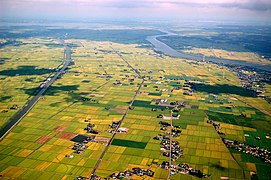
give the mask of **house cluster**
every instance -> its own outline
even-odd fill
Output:
[[[165,135],[159,134],[155,137],[153,139],[162,141],[161,142],[161,147],[160,147],[163,156],[170,157],[172,161],[176,161],[178,158],[183,157],[183,151],[182,147],[179,146],[179,142],[177,141],[172,141],[170,137],[170,133],[172,137],[176,137],[180,135],[182,131],[180,126],[173,126],[171,132],[164,132]],[[194,169],[188,165],[186,164],[179,164],[175,165],[170,163],[166,161],[165,161],[158,165],[161,168],[166,169],[170,169],[171,176],[177,173],[181,173],[186,174],[200,178],[205,178],[210,176],[203,173],[199,170]],[[168,126],[172,126],[170,124],[166,122],[161,121],[158,123],[162,126],[160,130],[166,130]],[[161,114],[157,116],[157,118],[161,118],[163,114]],[[173,112],[177,112],[179,110],[174,108]]]
[[[128,129],[124,127],[119,127],[121,123],[121,121],[113,121],[109,126],[111,129],[106,130],[106,132],[113,133],[117,132],[120,133],[127,133],[128,131]]]
[[[180,101],[174,101],[170,102],[170,105],[175,106],[175,107],[178,106],[178,107],[183,105],[184,104]],[[177,110],[176,108],[174,109]]]
[[[168,157],[172,156],[171,157],[173,161],[177,160],[178,158],[183,156],[183,151],[178,142],[176,141],[172,141],[170,144],[170,133],[172,137],[176,137],[180,136],[180,135],[182,131],[181,131],[179,126],[173,126],[171,132],[164,132],[165,135],[159,134],[155,137],[153,139],[162,141],[160,142],[161,146],[160,150],[162,151],[162,155]],[[172,126],[168,123],[163,121],[158,122],[161,126],[160,130],[166,131],[164,130],[166,130],[168,126]]]
[[[78,143],[74,144],[74,145],[72,149],[74,150],[74,153],[81,154],[85,151],[87,147],[85,143]]]
[[[192,96],[193,95],[193,91],[191,90],[185,90],[183,93],[183,95]]]
[[[166,122],[162,121],[159,122],[159,123],[161,127],[160,130],[161,130],[165,131],[166,130],[169,125],[170,127],[170,124]],[[161,118],[161,115],[158,115],[157,118]]]
[[[114,133],[119,126],[121,122],[119,121],[114,121],[108,126],[112,129],[108,129],[107,132],[112,133]]]
[[[179,112],[181,110],[179,109],[185,107],[185,104],[183,102],[176,100],[178,101],[174,101],[167,103],[162,103],[160,102],[156,105],[165,106],[166,106],[167,109],[169,109],[169,107],[173,107],[173,110],[171,111],[175,112]],[[169,96],[170,98],[170,95]]]
[[[166,99],[152,99],[152,103],[153,102],[158,105],[164,104],[168,104],[168,100]],[[153,87],[156,88],[158,88],[158,86]]]
[[[169,134],[171,133],[168,132],[164,132],[165,135],[159,134],[153,138],[153,139],[161,141],[164,140],[169,140],[170,138]],[[181,129],[180,131],[180,127],[176,128],[177,126],[175,127],[174,125],[174,129],[173,127],[171,135],[172,137],[176,137],[180,136],[180,135],[182,131]]]
[[[175,168],[176,170],[176,166],[174,165],[169,165],[171,164],[167,161],[163,161],[162,163],[158,165],[160,168],[165,169],[170,169],[168,168],[174,169]]]
[[[77,180],[88,180],[89,178],[81,176],[77,176],[76,179]]]
[[[259,146],[252,146],[235,140],[235,141],[230,140],[223,138],[222,139],[223,143],[225,144],[227,148],[235,149],[236,150],[240,152],[244,152],[244,153],[253,155],[255,157],[259,158],[263,161],[267,163],[271,164],[271,151],[266,150],[268,149],[257,147]],[[224,133],[220,131],[219,132],[220,126],[220,124],[211,120],[207,120],[207,123],[212,124],[215,129],[219,135],[224,135]],[[260,137],[256,135],[255,139],[260,140]]]
[[[183,95],[185,95],[192,96],[193,94],[193,89],[190,84],[189,81],[186,80],[186,81],[183,86],[183,91],[184,89]]]
[[[127,80],[131,86],[132,85],[135,83],[135,78],[137,78],[137,76],[133,76],[125,75],[125,77],[122,77],[119,81],[118,79],[114,81],[116,82],[113,83],[114,86],[122,86],[123,85],[123,81],[126,81]],[[126,72],[124,69],[123,72]]]
[[[111,123],[112,124],[108,126],[113,129],[114,129],[118,128],[121,122],[119,121],[114,121]]]
[[[262,71],[255,70],[253,71],[244,67],[229,67],[232,71],[236,73],[237,77],[242,81],[242,86],[246,89],[255,92],[256,95],[257,93],[257,96],[261,97],[267,101],[269,103],[271,103],[271,97],[267,96],[263,94],[265,92],[264,88],[264,84],[265,86],[266,82],[270,82],[271,79],[270,72]]]
[[[74,150],[74,153],[81,154],[86,150],[87,146],[86,144],[89,142],[93,142],[95,138],[95,136],[88,136],[87,138],[83,140],[83,142],[78,143],[74,144],[74,145],[72,149]],[[69,155],[66,157],[72,158],[71,155]]]
[[[203,173],[199,170],[193,168],[188,165],[189,164],[184,163],[182,164],[180,164],[178,165],[179,169],[178,169],[180,172],[181,173],[190,175],[195,176],[199,178],[206,178],[210,176],[210,175],[205,174]]]
[[[164,139],[166,140],[161,140],[163,141],[159,144],[161,144],[160,149],[162,151],[162,155],[168,157],[170,157],[171,154],[171,159],[172,161],[176,161],[178,158],[183,156],[183,149],[180,147],[178,142],[176,141],[172,141],[170,145],[170,140]],[[170,151],[171,149],[171,153]]]
[[[68,65],[69,66],[75,65],[75,61],[73,60],[71,60]]]
[[[145,176],[153,177],[154,173],[152,170],[146,169],[142,169],[138,167],[132,168],[133,172],[127,169],[125,171],[117,173],[114,173],[109,176],[109,178],[116,179],[121,179],[125,178],[130,179],[132,175],[142,176],[147,175]]]
[[[77,176],[76,179],[77,180],[101,180],[101,177],[97,176],[98,175],[91,174],[91,177],[89,178],[81,176]]]
[[[169,140],[170,138],[170,136],[162,135],[163,134],[158,134],[157,136],[152,139],[163,141],[161,140]]]
[[[12,110],[16,110],[20,107],[16,104],[13,104],[12,107],[9,108]]]
[[[187,164],[186,163],[174,165],[170,165],[170,163],[166,161],[163,161],[162,163],[158,165],[160,168],[165,169],[170,169],[171,176],[172,175],[179,173],[185,174],[193,176],[200,178],[206,178],[210,176],[210,175],[205,174],[203,173],[199,170],[195,169],[191,167]]]
[[[219,135],[224,135],[224,133],[220,131],[220,124],[212,120],[207,120],[208,125],[209,124],[212,124],[216,131]]]
[[[148,176],[153,177],[154,173],[152,170],[146,169],[142,169],[138,167],[132,169],[134,174],[138,175],[136,176],[141,176],[145,175]]]
[[[179,137],[182,131],[180,127],[181,126],[173,126],[172,131],[171,133],[172,137]]]
[[[120,179],[127,178],[128,179],[134,174],[129,170],[128,169],[122,172],[116,173],[112,173],[109,177],[109,178],[116,179]]]
[[[97,137],[93,135],[91,136],[89,136],[82,142],[86,144],[89,142],[94,142],[94,139]]]
[[[127,133],[128,131],[128,129],[124,127],[119,127],[117,130],[118,133]]]
[[[7,113],[9,111],[5,109],[0,112],[2,113]]]
[[[172,137],[177,137],[181,135],[179,134],[183,131],[181,131],[181,127],[179,126],[173,126],[172,129],[172,133],[171,131]],[[162,121],[159,122],[159,123],[161,126],[160,130],[164,130],[163,131],[167,130],[167,127],[171,125],[170,124],[166,122]],[[162,135],[160,134],[153,139],[162,140],[160,136]],[[164,134],[169,134],[168,132],[164,132]],[[156,138],[160,137],[159,139]]]
[[[99,75],[95,77],[97,78],[109,79],[113,78],[113,75],[103,74],[104,75]]]
[[[81,100],[84,101],[90,101],[91,99],[90,98],[82,97],[81,96]],[[93,100],[92,99],[92,101],[93,101]]]
[[[267,163],[271,164],[271,151],[268,150],[264,148],[261,148],[257,146],[252,146],[238,141],[234,141],[223,138],[222,139],[227,148],[235,149],[236,150],[240,152],[245,152],[243,153],[249,154],[255,157],[259,158],[263,161]]]
[[[120,80],[115,80],[117,81],[112,84],[115,86],[122,86],[122,84]]]
[[[249,71],[241,70],[237,71],[235,71],[237,75],[237,76],[242,82],[242,86],[246,89],[252,91],[254,91],[256,93],[263,93],[264,91],[264,84],[265,83],[261,82],[261,77],[258,73],[254,72],[253,73]]]
[[[98,134],[99,132],[93,129],[95,126],[95,124],[88,123],[86,128],[83,129],[87,131],[87,133]]]
[[[163,56],[161,54],[157,53],[148,53],[145,55],[151,56],[157,58],[161,58]]]
[[[184,107],[184,104],[180,101],[176,101],[168,102],[168,100],[166,99],[152,99],[152,103],[153,101],[156,105],[163,106],[164,106],[168,108],[169,107],[178,107],[176,108]]]
[[[164,120],[169,120],[173,119],[171,120],[176,120],[180,118],[180,115],[176,113],[171,115],[173,116],[172,117],[170,116],[165,116],[164,114],[160,114],[156,117],[159,118],[160,118]]]

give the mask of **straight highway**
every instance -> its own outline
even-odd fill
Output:
[[[44,93],[57,79],[66,69],[69,65],[71,61],[71,57],[72,51],[71,53],[71,48],[64,43],[65,58],[65,62],[63,66],[42,88],[41,87],[37,94],[20,109],[8,122],[0,131],[0,142],[12,129],[12,128],[16,126],[28,113],[35,105],[39,100]]]

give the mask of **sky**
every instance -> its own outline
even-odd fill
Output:
[[[245,21],[271,21],[271,0],[0,0],[0,18],[15,18],[58,19],[64,18],[67,19],[100,19],[105,18],[122,19],[154,19],[152,20],[167,19],[176,21],[179,20],[191,20],[195,19],[200,20],[212,20]]]

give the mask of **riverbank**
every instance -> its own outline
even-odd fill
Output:
[[[167,33],[166,34],[151,36],[149,36],[145,39],[153,45],[155,50],[163,53],[172,57],[188,59],[190,59],[198,61],[203,61],[203,55],[191,54],[179,52],[172,48],[168,45],[157,39],[160,37],[162,37],[176,35],[176,34],[167,31],[161,30],[159,30],[163,33]],[[271,72],[271,65],[262,65],[254,63],[244,61],[240,60],[232,60],[220,58],[210,57],[204,57],[205,61],[209,61],[218,64],[216,63],[220,63],[226,65],[232,65],[249,67],[253,69],[263,70],[266,71]]]

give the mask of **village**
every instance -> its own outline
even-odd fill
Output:
[[[270,97],[267,95],[265,95],[266,90],[265,89],[265,85],[269,83],[271,80],[271,75],[269,71],[260,70],[256,68],[249,67],[236,65],[232,64],[226,64],[222,63],[208,62],[209,61],[205,62],[211,64],[216,64],[222,68],[226,68],[235,73],[237,77],[241,80],[242,87],[251,92],[256,96],[260,97],[264,99],[270,104],[271,102],[271,97]],[[225,78],[224,75],[223,78]]]
[[[240,180],[269,177],[270,161],[270,110],[267,100],[270,95],[270,74],[234,65],[232,67],[219,65],[182,58],[175,58],[154,51],[153,47],[143,48],[138,44],[116,41],[109,38],[112,31],[121,36],[125,33],[136,35],[136,40],[161,33],[154,29],[139,29],[119,30],[117,26],[109,30],[104,30],[105,26],[101,26],[94,30],[83,30],[85,35],[89,33],[108,33],[104,37],[105,41],[71,38],[71,33],[81,35],[77,30],[61,29],[54,34],[63,34],[65,41],[72,49],[72,60],[66,70],[60,73],[53,84],[49,83],[55,78],[51,73],[59,73],[61,68],[54,68],[63,62],[63,46],[53,37],[22,39],[22,47],[7,47],[0,50],[4,57],[9,58],[1,67],[1,108],[0,112],[2,125],[23,108],[36,92],[47,90],[30,110],[11,129],[1,142],[1,169],[0,176],[6,179],[75,179],[79,180],[124,179],[232,179]],[[47,32],[54,28],[48,27]],[[22,53],[27,49],[28,53]]]
[[[220,124],[216,122],[211,120],[207,120],[207,123],[213,125],[213,126],[218,134],[221,136],[222,135],[222,137],[221,137],[223,142],[226,146],[227,148],[236,150],[237,151],[252,155],[253,156],[257,158],[260,158],[263,162],[271,164],[271,151],[267,150],[266,148],[262,148],[257,146],[249,145],[245,143],[240,142],[236,140],[230,140],[223,137],[223,135],[226,135],[222,132],[221,131]],[[259,137],[255,137],[255,139],[260,140],[260,138]]]

